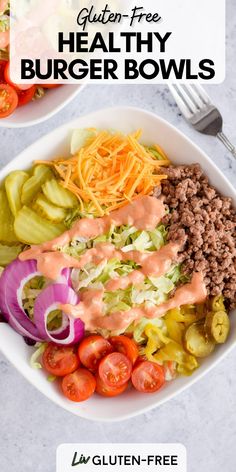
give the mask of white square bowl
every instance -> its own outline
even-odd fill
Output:
[[[68,157],[69,151],[71,130],[75,128],[91,127],[116,129],[128,134],[142,127],[143,133],[142,141],[147,144],[159,143],[164,149],[174,164],[183,164],[200,163],[204,171],[214,186],[224,195],[231,197],[236,205],[236,191],[206,154],[175,128],[158,116],[136,108],[121,107],[102,110],[78,119],[59,128],[44,137],[25,150],[0,172],[0,181],[11,171],[17,169],[25,169],[31,165],[33,159],[50,159],[60,154]],[[236,344],[236,320],[234,311],[231,315],[231,330],[229,338],[225,344],[217,347],[211,356],[205,359],[197,371],[190,377],[180,377],[172,382],[166,384],[164,388],[155,394],[141,394],[133,390],[127,392],[119,397],[111,398],[103,398],[95,395],[87,401],[82,403],[72,403],[63,396],[57,384],[48,383],[45,372],[32,370],[28,362],[33,349],[26,345],[21,337],[17,334],[6,324],[0,323],[0,348],[3,353],[22,375],[45,395],[61,407],[78,416],[97,421],[120,421],[138,415],[162,404],[190,386],[207,373],[221,360],[229,353]]]
[[[0,127],[13,128],[20,128],[32,126],[40,123],[49,119],[57,113],[73,100],[82,90],[85,85],[65,85],[58,88],[45,90],[45,95],[40,99],[32,101],[25,106],[20,107],[15,110],[13,114],[6,118],[0,119]]]

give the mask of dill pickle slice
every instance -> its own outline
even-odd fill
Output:
[[[189,326],[185,333],[185,347],[190,354],[197,357],[202,358],[206,357],[211,354],[215,347],[215,343],[205,335],[204,326],[202,323],[194,323]]]
[[[66,218],[67,214],[67,213],[66,209],[59,207],[58,207],[54,205],[50,202],[47,199],[44,195],[40,194],[37,198],[35,202],[34,207],[35,211],[39,212],[41,215],[51,221],[60,223],[61,222]]]
[[[6,192],[4,189],[0,189],[0,241],[8,243],[12,243],[17,241],[17,238],[14,232],[14,218],[10,209],[7,197]]]
[[[75,195],[74,195],[68,190],[64,188],[60,185],[56,179],[52,179],[44,183],[42,187],[42,190],[47,199],[52,203],[57,206],[64,208],[72,208],[77,207],[79,203],[78,200]]]
[[[29,179],[29,175],[25,172],[21,171],[13,171],[6,177],[5,182],[5,187],[8,200],[10,208],[14,216],[15,216],[22,206],[21,199],[21,194],[23,186],[28,179]]]
[[[15,246],[8,246],[0,244],[0,266],[4,267],[11,263],[14,259],[16,259],[22,250],[22,246],[21,245]]]
[[[52,178],[53,174],[51,170],[48,166],[42,164],[42,165],[36,165],[33,171],[33,174],[25,183],[22,188],[21,201],[23,205],[28,205],[34,198],[40,190],[42,185],[48,180]]]
[[[206,317],[205,322],[205,328],[207,335],[211,337],[217,344],[224,344],[228,336],[230,328],[230,322],[228,314],[224,311],[219,311],[217,312],[209,312]]]
[[[15,219],[14,227],[15,233],[20,241],[27,244],[40,244],[55,238],[61,234],[65,231],[65,227],[62,223],[56,224],[47,220],[43,218],[28,207],[24,206],[18,213]]]

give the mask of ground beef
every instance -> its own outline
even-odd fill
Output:
[[[204,175],[200,165],[170,167],[165,170],[169,178],[162,183],[162,192],[164,203],[168,206],[169,214],[163,219],[169,229],[168,238],[172,241],[179,240],[184,243],[184,249],[179,256],[179,260],[182,264],[184,273],[190,274],[194,271],[202,271],[205,277],[205,281],[209,295],[213,296],[223,293],[229,309],[236,307],[236,211],[233,207],[231,199],[220,195],[209,183],[208,178]],[[158,190],[153,194],[158,196]]]

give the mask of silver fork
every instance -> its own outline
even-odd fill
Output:
[[[186,84],[182,85],[178,84],[172,85],[169,84],[169,88],[180,110],[185,118],[194,128],[196,130],[204,134],[214,136],[218,138],[232,154],[236,159],[236,148],[229,140],[223,132],[223,119],[221,114],[211,101],[211,99],[205,91],[199,84],[189,85]]]

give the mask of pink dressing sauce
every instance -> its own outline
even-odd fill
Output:
[[[92,262],[97,265],[102,261],[114,258],[123,261],[131,260],[137,263],[141,267],[124,277],[117,278],[109,281],[104,289],[100,290],[89,289],[81,292],[81,301],[77,306],[67,305],[60,306],[62,310],[69,315],[83,320],[87,330],[94,330],[101,328],[116,331],[125,330],[131,322],[136,321],[143,317],[154,318],[163,316],[166,311],[184,304],[202,303],[206,297],[206,290],[202,273],[194,273],[191,283],[176,290],[174,297],[159,306],[148,308],[143,307],[135,308],[125,312],[120,312],[104,315],[105,307],[103,301],[104,290],[113,291],[126,288],[132,284],[139,284],[148,276],[161,276],[169,270],[180,248],[179,243],[169,243],[158,251],[147,253],[136,251],[125,252],[116,249],[111,243],[99,243],[95,248],[89,249],[83,254],[79,260],[57,250],[79,237],[91,239],[108,232],[112,224],[119,226],[127,224],[142,230],[154,230],[165,214],[165,208],[162,201],[150,196],[144,196],[105,217],[93,219],[85,218],[78,221],[71,229],[54,240],[35,246],[19,255],[20,260],[26,260],[33,259],[37,260],[38,269],[45,277],[54,280],[60,275],[63,268],[83,268],[87,263]]]
[[[191,282],[177,289],[174,296],[169,300],[155,307],[136,307],[124,312],[114,312],[104,317],[104,307],[103,298],[104,290],[87,290],[81,294],[81,301],[77,306],[67,305],[62,305],[61,308],[65,313],[76,318],[80,318],[85,324],[86,330],[91,331],[98,329],[106,329],[110,331],[124,331],[133,321],[137,321],[144,317],[152,319],[162,317],[168,310],[179,307],[182,305],[189,304],[201,303],[205,301],[207,294],[205,284],[203,278],[203,274],[199,272],[200,273],[194,273]]]
[[[44,252],[52,251],[56,251],[58,247],[62,247],[79,237],[91,239],[107,233],[112,225],[119,226],[128,224],[142,230],[154,230],[165,214],[165,208],[163,202],[160,200],[150,196],[144,196],[122,208],[110,213],[111,215],[93,219],[87,218],[80,219],[69,231],[67,231],[57,238],[39,245],[30,247],[32,249],[27,250],[20,255],[20,260],[36,259],[36,256]]]
[[[36,257],[37,263],[37,267],[38,271],[44,275],[45,277],[50,279],[55,280],[59,277],[63,268],[81,268],[78,260],[74,258],[67,254],[58,251],[53,253],[49,252],[40,253]]]
[[[114,291],[120,289],[126,289],[129,285],[133,284],[137,284],[143,282],[147,276],[154,276],[159,277],[165,274],[170,269],[173,262],[176,258],[177,254],[180,249],[180,245],[177,243],[169,243],[158,251],[151,253],[144,253],[137,251],[130,251],[125,253],[121,251],[118,252],[121,253],[115,256],[120,260],[131,260],[135,262],[142,267],[140,270],[135,270],[126,276],[111,280],[106,284],[106,290],[110,291]]]

